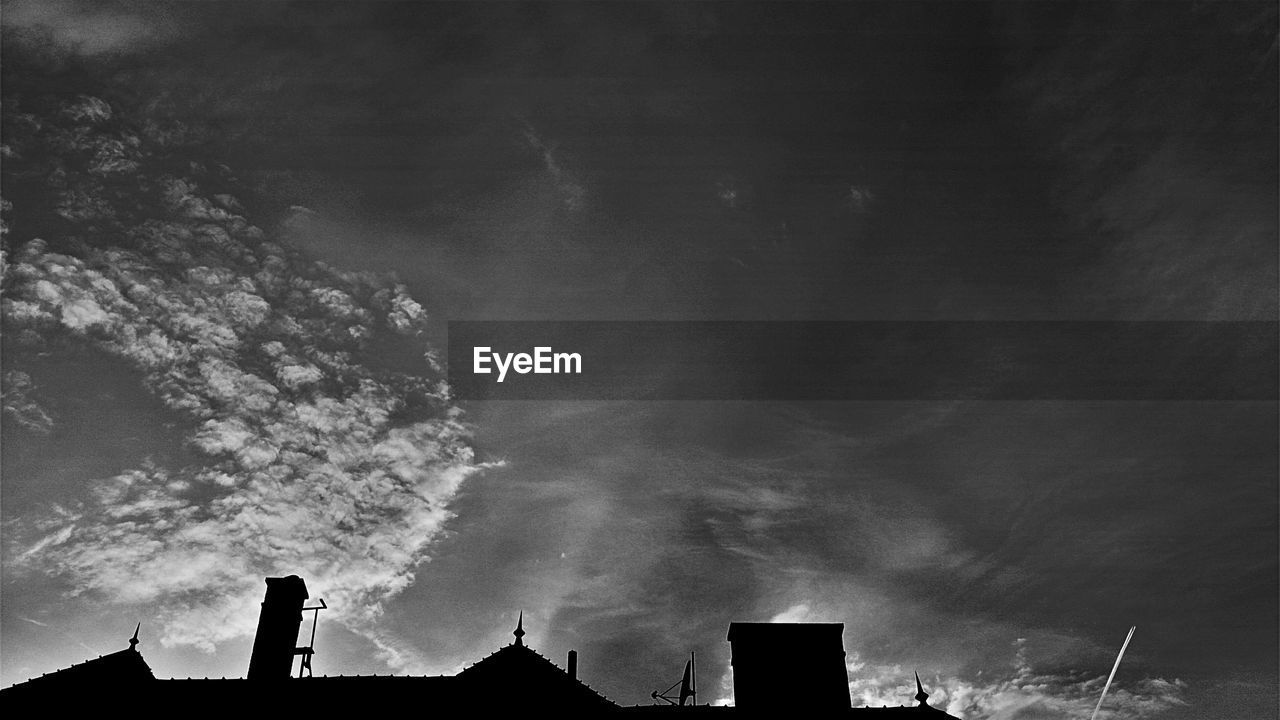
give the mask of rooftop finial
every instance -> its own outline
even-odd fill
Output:
[[[522,627],[522,612],[521,610],[516,629],[512,632],[516,639],[514,644],[519,646],[523,645],[522,639],[525,634],[525,632]]]
[[[129,641],[130,649],[136,651],[136,647],[139,642],[138,638],[140,629],[140,621],[135,628],[135,631]]]
[[[927,699],[929,695],[923,688],[917,672],[915,672],[915,679],[917,687],[917,692],[914,698],[922,705],[927,705]]]

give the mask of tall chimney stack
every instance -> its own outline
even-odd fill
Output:
[[[574,679],[577,679],[577,662],[578,656],[576,650],[568,650],[567,664],[568,666],[567,671],[569,676]]]
[[[309,597],[304,581],[296,575],[285,577],[269,577],[265,579],[267,588],[262,606],[247,676],[251,680],[282,680],[290,677],[299,629],[302,619],[302,608],[305,600]]]

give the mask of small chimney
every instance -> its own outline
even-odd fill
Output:
[[[576,680],[577,678],[577,660],[578,658],[576,650],[568,650],[567,665],[568,667],[567,672],[570,677]]]
[[[292,663],[302,616],[301,610],[308,594],[304,581],[296,575],[285,577],[269,577],[265,579],[267,587],[259,619],[247,676],[251,680],[282,680],[291,677]]]

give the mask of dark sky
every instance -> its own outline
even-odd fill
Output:
[[[854,704],[907,703],[916,669],[940,705],[965,718],[1067,718],[1090,712],[1126,629],[1139,626],[1108,702],[1116,718],[1275,714],[1277,679],[1277,422],[1275,402],[469,403],[439,413],[421,353],[332,351],[334,331],[398,334],[440,348],[448,319],[1277,320],[1277,14],[1273,3],[1116,2],[588,3],[10,2],[3,2],[6,163],[6,337],[5,370],[3,684],[119,648],[141,619],[145,654],[159,676],[243,674],[263,574],[297,572],[336,609],[319,630],[317,673],[451,672],[507,642],[519,610],[531,645],[556,661],[576,647],[583,678],[615,700],[638,704],[676,679],[687,651],[699,651],[704,699],[729,698],[727,623],[775,619],[845,622]],[[141,223],[122,186],[206,227],[226,192],[278,248],[242,229],[230,233],[260,258],[204,273],[204,257],[130,244],[82,219],[44,223],[80,185],[44,180],[28,139],[54,133],[74,150],[98,137],[142,137],[143,166],[86,171],[117,203],[105,225]],[[204,343],[210,322],[260,344]],[[84,120],[82,95],[104,99],[112,119]],[[253,320],[252,300],[258,292],[283,319]],[[127,289],[152,277],[162,302]],[[134,304],[109,304],[103,276]],[[143,336],[182,345],[166,355]],[[341,459],[369,456],[379,472]]]

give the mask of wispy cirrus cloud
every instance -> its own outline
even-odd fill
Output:
[[[851,701],[853,707],[894,707],[915,704],[915,673],[919,671],[929,704],[954,716],[974,720],[1066,720],[1090,716],[1106,682],[1106,675],[1079,670],[1043,670],[1030,658],[1030,640],[1021,637],[1013,643],[1014,657],[1007,672],[966,677],[940,672],[929,672],[899,663],[880,663],[863,659],[858,652],[852,650],[846,663]],[[1114,683],[1098,716],[1110,720],[1158,717],[1172,709],[1186,705],[1187,684],[1180,679],[1144,678]],[[832,621],[822,608],[801,602],[773,616],[769,622],[784,623]],[[728,668],[718,681],[716,705],[734,704],[732,671]]]
[[[1055,23],[1067,39],[1048,53],[1027,43],[1012,85],[1027,101],[1028,112],[1063,171],[1056,179],[1051,195],[1076,223],[1088,263],[1070,289],[1077,312],[1149,320],[1188,319],[1276,319],[1275,112],[1239,113],[1237,107],[1275,108],[1275,30],[1278,13],[1274,4],[1238,3],[1180,7],[1178,12],[1163,12],[1152,6],[1117,4],[1079,5],[1055,20],[1012,3],[996,13],[1010,23]],[[1138,29],[1153,36],[1191,38],[1187,44],[1129,41]],[[1178,66],[1189,52],[1212,56],[1214,61]]]
[[[567,209],[575,211],[583,208],[587,199],[587,188],[572,172],[564,167],[557,154],[557,148],[554,143],[548,144],[532,126],[525,122],[522,136],[529,149],[538,155],[545,171]]]
[[[176,39],[180,34],[180,24],[177,17],[181,8],[171,4],[160,5],[131,2],[87,3],[70,0],[10,0],[5,3],[5,24],[11,29],[41,32],[59,50],[80,55],[90,56],[116,52],[131,52]]]
[[[1027,657],[1028,640],[1021,638],[1014,642],[1015,656],[1009,675],[993,679],[967,679],[935,673],[921,676],[931,704],[953,715],[973,720],[1051,720],[1087,717],[1091,714],[1106,681],[1105,673],[1098,675],[1081,671],[1041,671]],[[1114,684],[1098,717],[1110,720],[1157,717],[1172,709],[1187,704],[1184,698],[1188,685],[1180,679],[1146,678]],[[897,664],[876,664],[862,661],[855,652],[849,662],[850,692],[854,706],[894,706],[908,703],[915,693],[913,669]]]

